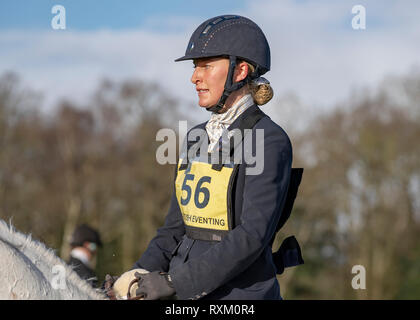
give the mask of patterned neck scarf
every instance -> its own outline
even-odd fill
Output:
[[[247,94],[240,99],[237,103],[230,108],[224,113],[221,114],[217,113],[212,113],[211,117],[206,126],[206,130],[209,137],[210,143],[208,147],[208,152],[212,152],[212,151],[217,144],[222,134],[245,110],[254,104],[251,94]]]

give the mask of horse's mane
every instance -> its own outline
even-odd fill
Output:
[[[36,240],[33,240],[31,235],[26,235],[15,230],[12,225],[0,219],[0,289],[0,299],[82,299],[105,299],[105,296],[97,290],[93,289],[88,282],[80,278],[74,270],[55,254],[54,250],[47,247],[42,243]],[[52,286],[53,277],[58,275],[53,274],[53,266],[60,266],[61,270],[65,270],[65,277],[66,289],[54,289]]]

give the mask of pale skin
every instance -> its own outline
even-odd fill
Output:
[[[227,77],[229,65],[229,59],[225,58],[203,58],[201,59],[196,59],[193,61],[195,69],[191,78],[191,82],[195,84],[199,100],[199,106],[207,108],[216,105],[224,90],[224,85]],[[245,95],[249,92],[247,86],[245,86],[240,89],[232,93],[227,99],[223,107],[218,113],[224,113]],[[248,66],[246,62],[242,61],[236,65],[233,77],[233,82],[238,82],[246,78],[248,71]]]

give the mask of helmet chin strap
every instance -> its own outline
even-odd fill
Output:
[[[234,72],[236,65],[236,60],[237,60],[236,56],[229,56],[229,66],[228,73],[224,87],[224,89],[223,93],[218,102],[218,103],[210,107],[206,108],[207,111],[212,112],[218,113],[224,106],[225,103],[227,99],[230,95],[231,93],[243,87],[248,81],[248,77],[247,76],[244,80],[234,83],[233,82],[233,78]]]

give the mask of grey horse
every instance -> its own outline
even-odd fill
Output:
[[[80,278],[63,260],[56,256],[53,250],[48,248],[42,243],[32,239],[30,235],[26,235],[15,230],[11,225],[0,219],[0,299],[5,300],[13,299],[58,300],[65,300],[69,299],[78,300],[102,300],[107,298],[101,291],[91,287],[88,282]]]

